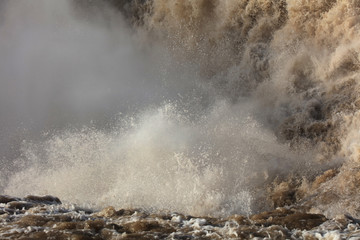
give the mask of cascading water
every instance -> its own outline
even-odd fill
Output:
[[[100,207],[108,205],[183,212],[189,214],[222,216],[237,213],[249,214],[290,202],[309,205],[322,211],[329,217],[346,212],[358,217],[359,147],[359,110],[358,90],[359,66],[360,3],[354,0],[288,1],[250,0],[246,1],[192,0],[105,1],[100,3],[89,1],[64,1],[35,0],[31,1],[7,1],[0,5],[0,141],[2,154],[1,191],[9,195],[52,194],[70,202]],[[293,190],[292,195],[282,203],[276,203],[276,195],[284,189],[278,186],[285,186],[286,191]]]

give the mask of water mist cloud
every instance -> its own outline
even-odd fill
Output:
[[[3,20],[0,26],[0,59],[1,85],[0,89],[1,139],[1,150],[7,152],[11,145],[17,144],[19,139],[18,135],[33,134],[52,130],[70,125],[78,125],[87,124],[91,121],[103,125],[117,113],[127,111],[131,108],[141,108],[146,105],[164,100],[166,93],[160,92],[165,86],[161,75],[153,62],[162,54],[143,54],[142,49],[134,44],[136,40],[130,35],[130,31],[125,25],[121,16],[112,14],[111,9],[103,9],[108,18],[98,18],[98,22],[92,22],[78,16],[74,10],[70,1],[49,1],[38,0],[29,2],[10,1],[5,3],[1,16]]]
[[[273,51],[282,44],[273,46],[272,36],[283,27],[286,17],[286,6],[282,0],[270,6],[264,3],[254,15],[250,10],[259,7],[251,0],[246,8],[242,4],[229,1],[223,3],[184,1],[174,5],[162,0],[153,1],[153,15],[141,16],[142,25],[129,29],[120,15],[109,8],[101,8],[100,15],[90,20],[74,10],[73,5],[67,1],[34,0],[30,2],[8,1],[2,16],[4,22],[0,24],[0,100],[1,128],[0,142],[5,153],[10,145],[14,147],[3,162],[8,168],[2,173],[7,182],[1,186],[5,193],[14,195],[35,194],[54,194],[66,201],[100,207],[110,204],[119,207],[139,207],[159,210],[180,211],[191,214],[222,215],[239,212],[249,214],[272,206],[266,192],[275,178],[283,179],[299,173],[300,178],[313,175],[316,170],[325,168],[314,163],[314,149],[303,143],[301,128],[292,128],[292,124],[323,124],[322,119],[310,118],[312,112],[318,113],[318,103],[301,95],[293,82],[305,67],[296,54],[282,55]],[[285,62],[290,62],[286,68],[278,67]],[[241,11],[238,16],[229,8]],[[225,11],[226,19],[218,19]],[[288,90],[295,86],[293,96]],[[190,18],[181,18],[187,14],[194,15]],[[240,18],[245,24],[237,24]],[[294,55],[296,60],[287,61]]]

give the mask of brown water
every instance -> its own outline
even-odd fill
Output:
[[[58,198],[50,196],[28,196],[24,198],[17,198],[0,195],[0,235],[2,239],[112,239],[237,239],[354,239],[359,238],[359,221],[346,215],[332,220],[327,220],[323,215],[306,213],[300,208],[279,208],[273,211],[253,215],[249,217],[238,215],[229,216],[225,218],[197,217],[175,213],[153,213],[144,211],[140,209],[116,209],[110,206],[98,211],[83,208],[70,204],[62,204]]]
[[[53,194],[66,201],[97,208],[109,205],[127,208],[132,207],[153,210],[166,210],[198,215],[225,216],[232,214],[250,214],[280,206],[295,204],[308,207],[312,213],[324,213],[329,219],[345,212],[359,218],[359,110],[358,90],[359,66],[360,3],[354,0],[286,1],[247,0],[242,1],[190,0],[169,1],[163,0],[122,2],[108,1],[101,3],[35,0],[30,3],[7,1],[1,7],[0,42],[0,81],[1,145],[3,154],[0,190],[6,194],[21,196],[28,194]]]

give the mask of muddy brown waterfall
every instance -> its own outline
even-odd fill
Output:
[[[53,194],[65,201],[96,207],[109,205],[181,212],[187,214],[221,216],[237,213],[250,214],[290,204],[308,206],[330,218],[345,211],[359,218],[359,159],[360,123],[359,106],[360,2],[353,0],[275,0],[193,0],[75,1],[35,0],[27,2],[8,1],[1,5],[0,42],[0,139],[2,155],[1,190],[5,194],[21,196],[28,194]]]

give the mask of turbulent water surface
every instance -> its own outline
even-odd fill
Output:
[[[308,207],[312,213],[323,213],[328,219],[346,213],[360,218],[360,170],[360,111],[360,2],[356,0],[137,0],[130,1],[50,0],[0,1],[0,146],[1,156],[0,189],[2,194],[22,197],[28,194],[55,195],[64,201],[97,210],[109,205],[124,208],[140,208],[149,211],[179,212],[186,214],[221,217],[237,214],[248,215],[288,205]]]

